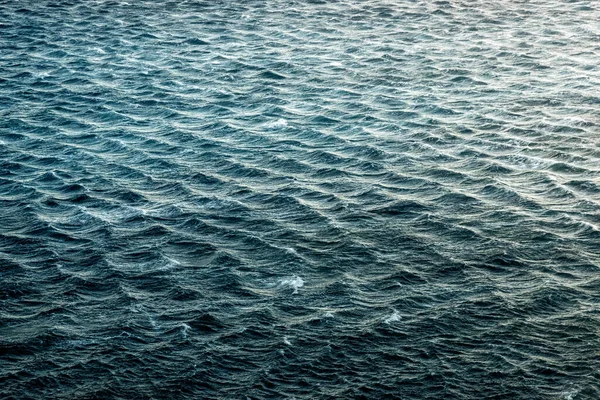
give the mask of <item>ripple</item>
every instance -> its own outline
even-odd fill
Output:
[[[591,1],[469,2],[306,1],[301,3],[252,1],[221,4],[190,2],[4,2],[1,8],[0,158],[0,397],[15,398],[165,398],[460,398],[571,399],[598,398],[598,272],[600,248],[599,96],[598,6]]]

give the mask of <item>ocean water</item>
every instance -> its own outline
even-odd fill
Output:
[[[384,399],[599,399],[600,391],[600,1],[534,0],[144,1],[0,0],[0,399]]]

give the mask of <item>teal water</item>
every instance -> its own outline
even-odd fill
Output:
[[[0,0],[0,398],[5,399],[343,399],[598,399],[600,392],[600,4],[594,1],[380,1],[30,1]]]

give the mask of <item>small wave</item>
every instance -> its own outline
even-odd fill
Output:
[[[272,71],[265,71],[261,73],[258,75],[262,78],[273,80],[282,80],[286,79],[286,77],[282,75]]]
[[[205,46],[210,44],[209,42],[202,40],[198,38],[190,38],[185,41],[185,43],[190,45],[197,46]]]

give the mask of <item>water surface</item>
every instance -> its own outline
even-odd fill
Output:
[[[459,1],[85,1],[0,1],[0,398],[102,399],[113,398],[297,399],[382,398],[429,399],[598,399],[600,392],[600,7],[596,1]]]

